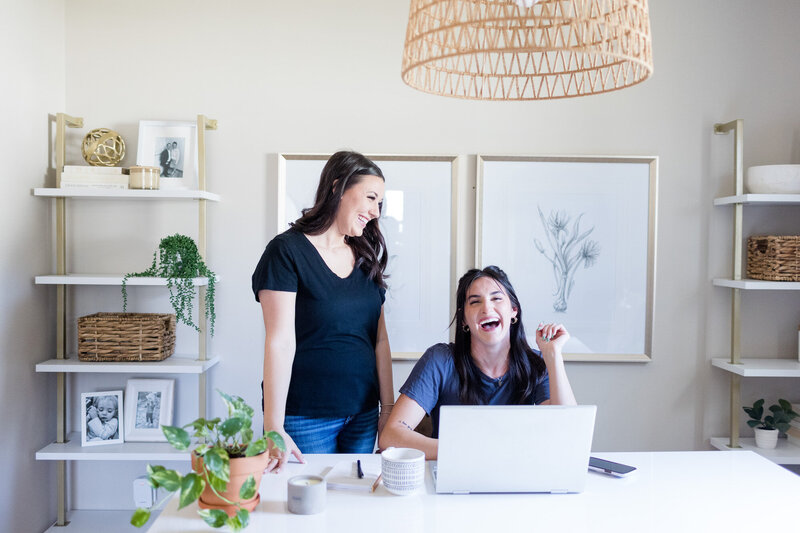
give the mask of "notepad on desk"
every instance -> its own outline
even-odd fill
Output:
[[[361,460],[361,468],[364,476],[359,478],[358,471],[357,461],[353,460],[346,460],[336,463],[325,476],[328,489],[361,491],[368,492],[374,491],[379,483],[381,470],[379,459],[377,456],[374,460]]]

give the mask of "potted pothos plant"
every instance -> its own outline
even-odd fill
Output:
[[[285,451],[285,445],[281,435],[273,431],[256,436],[252,428],[253,409],[241,398],[217,390],[227,407],[227,417],[223,420],[218,417],[210,420],[200,418],[182,427],[172,426],[161,426],[168,441],[174,448],[184,451],[189,449],[194,439],[195,446],[191,453],[192,472],[182,475],[174,470],[168,470],[162,466],[147,465],[147,477],[152,488],[163,488],[170,493],[179,492],[179,509],[199,500],[199,514],[209,526],[216,528],[226,526],[233,531],[239,531],[248,525],[250,513],[260,501],[258,489],[262,475],[269,460],[268,450],[272,447]],[[140,528],[150,519],[151,510],[138,507],[131,519],[131,524]]]
[[[780,432],[785,432],[789,429],[791,420],[800,415],[792,410],[791,403],[784,399],[779,399],[777,404],[771,405],[768,409],[773,414],[765,416],[764,404],[765,400],[763,398],[754,402],[752,407],[743,407],[744,411],[750,416],[751,420],[747,421],[748,426],[754,428],[755,436],[756,446],[760,448],[771,449],[776,447],[778,437]]]
[[[160,242],[158,248],[154,253],[151,267],[141,272],[129,273],[124,276],[122,282],[123,311],[127,311],[127,280],[133,277],[166,277],[170,295],[170,302],[175,312],[177,321],[185,324],[199,331],[199,327],[193,322],[192,313],[195,291],[193,278],[205,276],[208,280],[204,310],[205,316],[210,322],[210,334],[214,335],[215,315],[215,307],[214,303],[216,275],[205,264],[193,239],[184,235],[176,234],[163,238]]]

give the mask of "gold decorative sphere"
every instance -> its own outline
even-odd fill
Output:
[[[121,136],[115,131],[105,128],[98,128],[88,132],[84,138],[82,144],[82,154],[87,163],[93,166],[105,166],[110,167],[119,163],[125,155],[125,143]]]

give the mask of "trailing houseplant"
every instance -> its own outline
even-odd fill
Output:
[[[188,450],[195,438],[195,446],[192,452],[192,472],[182,475],[174,470],[168,470],[161,466],[147,465],[147,479],[153,488],[163,488],[170,493],[179,491],[179,509],[184,507],[199,499],[200,515],[209,526],[216,527],[228,526],[232,531],[239,531],[249,524],[249,513],[258,502],[258,488],[260,480],[269,458],[268,450],[271,446],[285,451],[285,444],[279,433],[271,431],[256,438],[252,426],[253,409],[241,398],[217,390],[227,407],[227,418],[223,420],[218,417],[210,420],[200,418],[182,427],[172,426],[161,426],[169,443],[175,448],[182,451]],[[138,508],[131,517],[131,524],[139,528],[149,521],[150,509]],[[236,473],[244,465],[250,472]],[[242,483],[240,487],[234,487],[237,476]]]
[[[127,311],[127,280],[132,277],[166,277],[170,295],[170,302],[175,312],[177,320],[199,331],[199,327],[192,321],[192,311],[195,292],[193,279],[197,277],[208,277],[204,314],[210,322],[210,332],[213,337],[215,321],[215,307],[214,303],[216,275],[205,264],[193,239],[185,235],[175,234],[162,239],[154,254],[151,266],[145,271],[125,274],[122,283],[123,311]]]
[[[763,448],[774,448],[777,443],[777,439],[779,432],[785,432],[789,429],[791,420],[800,415],[792,410],[791,403],[784,399],[779,399],[777,404],[771,405],[768,409],[771,415],[765,415],[764,404],[765,400],[763,398],[754,402],[752,407],[743,407],[744,411],[748,414],[751,419],[747,421],[748,426],[754,428],[757,446]]]

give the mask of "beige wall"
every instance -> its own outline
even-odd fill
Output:
[[[327,152],[346,147],[369,153],[464,154],[460,267],[471,266],[474,154],[658,155],[659,169],[656,298],[652,362],[645,364],[567,364],[578,400],[599,405],[594,450],[651,450],[706,449],[708,437],[724,433],[727,421],[727,376],[710,368],[709,358],[727,353],[729,294],[710,286],[710,278],[728,274],[730,212],[712,208],[713,196],[730,193],[731,138],[712,135],[713,122],[744,118],[746,164],[800,162],[800,109],[795,105],[800,84],[799,37],[794,26],[800,15],[800,4],[789,1],[653,1],[651,7],[656,75],[640,86],[611,94],[563,101],[516,103],[473,102],[430,96],[405,87],[398,72],[409,3],[360,0],[294,2],[242,1],[227,5],[209,1],[108,1],[101,10],[90,0],[72,0],[66,4],[66,90],[64,111],[85,117],[87,128],[105,126],[117,129],[130,143],[125,165],[133,164],[139,119],[190,119],[200,112],[219,120],[219,130],[208,134],[209,187],[224,199],[209,208],[209,263],[220,275],[217,334],[210,347],[224,359],[211,376],[209,385],[240,394],[257,406],[263,334],[260,312],[249,289],[251,272],[266,242],[275,233],[274,154],[281,152]],[[78,253],[71,261],[78,268],[93,263],[108,271],[145,268],[158,239],[169,231],[194,231],[187,206],[163,207],[89,204],[73,217],[70,233]],[[745,320],[754,327],[742,338],[745,354],[794,354],[800,312],[796,295],[745,295]],[[131,465],[120,467],[120,491],[109,497],[79,488],[78,507],[129,505]],[[800,401],[796,380],[745,380],[744,399],[781,394]],[[117,293],[93,289],[77,297],[72,313],[78,315],[119,305]],[[32,222],[25,240],[47,239],[44,207],[32,201],[15,209]],[[42,164],[30,164],[15,174],[21,182],[18,198],[42,182]],[[27,124],[58,110],[42,100],[34,103]],[[760,230],[773,231],[764,208],[747,211]],[[93,376],[75,381],[74,388],[121,386]],[[179,416],[192,416],[192,395],[179,398]],[[162,295],[147,293],[138,296],[140,305],[164,304]],[[784,211],[784,231],[797,231],[795,211]],[[92,466],[74,476],[90,480]],[[180,382],[179,389],[192,392],[193,382]],[[397,365],[396,377],[406,376],[408,367]],[[28,153],[42,149],[37,142],[30,142]],[[43,252],[28,252],[32,261]],[[192,337],[180,332],[183,344]]]
[[[55,519],[55,469],[53,464],[34,461],[34,453],[55,436],[55,378],[33,372],[34,362],[54,356],[54,342],[52,331],[54,294],[33,285],[32,275],[53,269],[48,236],[50,220],[48,205],[30,194],[31,188],[44,182],[48,169],[48,114],[63,108],[65,100],[64,0],[40,0],[33,2],[15,2],[4,0],[0,2],[0,107],[4,123],[0,131],[0,167],[2,171],[2,208],[0,212],[0,300],[0,413],[3,429],[0,433],[2,481],[0,485],[0,512],[3,531],[42,531]]]

